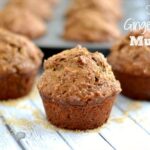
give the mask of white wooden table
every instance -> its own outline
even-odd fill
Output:
[[[0,150],[20,150],[18,149],[27,150],[150,150],[150,102],[139,102],[128,99],[122,96],[118,96],[116,103],[113,108],[110,119],[109,119],[107,124],[98,129],[90,131],[83,132],[77,131],[67,131],[54,127],[46,121],[46,118],[44,110],[41,99],[36,88],[35,87],[29,96],[21,99],[4,102],[0,102]]]

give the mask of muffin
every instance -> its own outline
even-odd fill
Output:
[[[97,11],[89,9],[90,10],[86,9],[76,13],[70,17],[68,19],[65,26],[65,29],[63,37],[67,40],[78,41],[94,42],[98,42],[111,41],[117,39],[120,35],[120,33],[117,24],[111,21],[112,22],[110,22],[99,13]]]
[[[110,114],[116,95],[121,91],[119,82],[115,78],[110,67],[107,62],[103,55],[97,52],[91,54],[86,48],[78,47],[68,50],[62,52],[49,58],[49,59],[45,61],[44,66],[45,70],[43,74],[38,83],[38,88],[43,101],[48,120],[54,125],[61,128],[76,130],[84,130],[96,128],[100,126],[106,122]]]
[[[0,12],[0,27],[4,28],[11,31],[12,32],[27,36],[29,38],[33,39],[38,38],[44,34],[45,34],[46,30],[46,27],[43,21],[34,15],[30,13],[27,9],[23,9],[18,7],[12,6],[6,8]]]
[[[79,11],[83,12],[82,11],[82,10],[87,9],[93,9],[97,11],[102,15],[112,20],[115,20],[116,21],[121,19],[122,17],[121,6],[122,5],[118,3],[120,2],[115,2],[115,0],[104,1],[102,0],[74,0],[71,4],[71,6],[68,11],[67,14],[68,17],[73,15],[75,13]]]
[[[122,89],[123,89],[122,93],[126,96],[135,99],[142,99],[149,100],[150,98],[150,47],[148,46],[130,46],[130,36],[136,36],[134,37],[142,36],[145,38],[150,38],[150,33],[146,32],[145,34],[141,34],[141,31],[135,31],[130,33],[124,37],[114,45],[108,58],[109,63],[112,65],[113,70],[116,77],[121,83]]]
[[[18,98],[24,96],[30,92],[40,65],[42,60],[43,55],[41,51],[33,44],[27,39],[24,37],[11,33],[10,32],[0,28],[0,99],[2,100]]]
[[[10,0],[10,3],[9,1],[8,6],[12,6],[13,5],[22,9],[22,8],[25,9],[29,10],[30,12],[31,13],[32,13],[37,16],[41,18],[41,19],[48,20],[51,18],[52,14],[52,8],[46,0]]]

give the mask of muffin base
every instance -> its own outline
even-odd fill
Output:
[[[113,103],[114,103],[115,97],[111,97],[102,101],[100,104],[83,106],[78,106],[66,105],[53,102],[43,97],[43,102],[47,116],[47,119],[54,125],[61,128],[73,130],[84,130],[93,129],[99,127],[105,123],[107,121],[111,111]]]
[[[122,89],[122,94],[130,98],[140,100],[150,100],[150,77],[144,76],[138,76],[130,74],[124,73],[117,71],[114,70],[114,73],[117,79],[120,81]]]
[[[3,77],[4,76],[0,76],[0,99],[2,100],[13,99],[21,97],[26,95],[31,91],[33,84],[35,80],[35,78],[37,71],[32,71],[32,72],[25,74],[10,74]]]

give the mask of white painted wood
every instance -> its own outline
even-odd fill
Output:
[[[127,115],[134,119],[134,120],[146,130],[147,130],[147,133],[148,131],[150,135],[150,102],[142,101],[138,101],[129,99],[123,96],[119,96],[117,101],[116,104],[123,110],[124,110],[125,115]]]
[[[93,150],[91,149],[96,150],[112,150],[112,148],[103,140],[102,139],[97,133],[98,132],[89,132],[91,133],[85,132],[86,133],[82,132],[76,132],[78,133],[72,132],[68,132],[60,131],[60,132],[71,145],[74,148],[72,149],[81,150]]]
[[[149,150],[150,148],[150,136],[129,118],[125,115],[115,106],[114,105],[113,110],[111,116],[108,122],[100,131],[100,132],[115,148],[119,150]]]
[[[35,121],[34,123],[34,117],[31,112],[37,111],[35,107],[32,107],[30,101],[26,100],[27,101],[22,101],[16,105],[16,107],[9,106],[5,106],[5,107],[1,105],[0,108],[8,121],[12,128],[15,133],[21,132],[25,133],[25,138],[20,140],[27,149],[40,149],[48,150],[50,149],[54,150],[61,149],[70,149],[67,145],[62,139],[56,132],[54,128],[46,128],[40,124],[45,124],[45,116],[44,118],[42,114],[40,117],[41,117],[40,123],[38,126],[38,120],[37,122]],[[101,148],[103,149],[101,150],[111,150],[111,147],[96,133],[72,133],[67,132],[60,130],[62,131],[59,131],[65,139],[66,139],[73,149],[79,149],[79,147],[83,148],[90,149],[95,146],[95,150]],[[20,121],[17,123],[18,122],[11,123],[11,118],[16,118],[14,119],[18,120],[22,119],[31,121],[30,124],[25,126],[19,125]],[[69,141],[68,137],[71,136],[70,140]],[[90,146],[86,144],[90,142]],[[73,145],[73,141],[77,141],[74,143]],[[26,107],[23,106],[25,105]],[[40,115],[40,111],[39,114]]]
[[[33,115],[34,111],[38,111],[36,109],[32,107],[30,102],[27,100],[20,102],[13,107],[14,106],[8,106],[0,105],[0,109],[5,118],[8,122],[12,129],[15,133],[16,135],[21,132],[25,134],[25,138],[21,139],[21,143],[23,144],[26,149],[33,150],[42,150],[40,149],[49,150],[55,150],[59,149],[64,150],[68,150],[70,149],[67,145],[62,139],[56,132],[56,131],[51,128],[46,129],[44,123],[45,125],[45,117],[43,121],[42,118],[42,116],[35,120],[35,116]],[[41,114],[39,113],[35,112],[39,115]],[[43,126],[41,125],[43,122]],[[16,119],[11,119],[14,118]],[[24,102],[24,106],[23,104]]]
[[[46,115],[45,112],[42,100],[38,91],[37,87],[36,86],[33,92],[29,97],[31,101],[35,104],[35,108],[36,106],[39,110],[40,108],[41,113],[44,115]]]
[[[13,150],[21,150],[17,143],[15,141],[6,128],[1,119],[0,120],[0,150],[10,150],[10,148]]]

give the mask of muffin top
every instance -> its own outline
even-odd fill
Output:
[[[40,94],[49,100],[65,104],[77,105],[81,105],[96,104],[107,98],[115,95],[120,92],[120,85],[118,81],[116,81],[111,69],[103,55],[97,52],[91,53],[85,48],[80,47],[82,46],[78,46],[70,50],[67,50],[60,53],[51,57],[45,61],[44,66],[45,70],[38,84],[38,88],[40,92]]]
[[[85,9],[83,10],[78,12],[73,15],[71,16],[73,17],[69,17],[66,23],[65,29],[64,36],[65,39],[81,41],[88,41],[92,42],[103,41],[110,41],[115,39],[119,37],[120,35],[120,34],[119,30],[115,22],[108,23],[107,19],[97,11],[96,11],[92,9]]]
[[[42,35],[46,32],[46,27],[44,21],[40,19],[31,13],[26,9],[21,8],[14,6],[8,6],[0,12],[0,27],[2,27],[13,32],[21,34],[26,36],[32,39],[36,38]]]
[[[26,38],[19,35],[14,34],[1,28],[0,29],[0,75],[7,75],[13,73],[21,73],[21,74],[29,72],[33,70],[33,69],[37,69],[40,65],[42,60],[43,55],[41,51],[32,43],[27,39]]]
[[[76,0],[72,2],[71,6],[68,11],[67,14],[69,16],[75,13],[77,12],[75,11],[82,11],[84,9],[88,9],[86,8],[93,9],[99,11],[99,13],[103,14],[107,19],[108,14],[110,16],[108,17],[114,20],[117,20],[121,18],[122,14],[121,9],[120,7],[122,6],[118,3],[120,2],[116,2],[113,0],[106,1],[100,0]]]
[[[150,38],[150,33],[148,32],[144,33],[146,34],[141,34],[142,31],[135,31],[130,33],[124,37],[114,45],[108,58],[108,60],[112,66],[113,69],[117,71],[119,71],[125,73],[137,75],[141,75],[150,76],[150,46],[130,46],[130,36],[136,36],[134,37],[143,36],[143,38]]]

